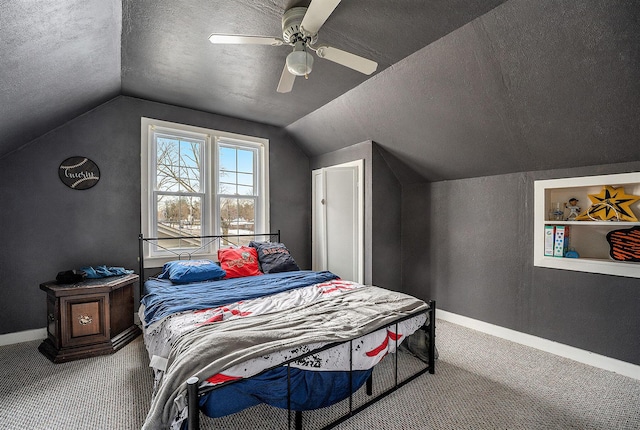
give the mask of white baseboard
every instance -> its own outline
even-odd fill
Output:
[[[494,336],[570,359],[585,364],[623,375],[640,381],[640,366],[556,342],[474,319],[439,309],[436,312],[437,318]]]
[[[48,337],[46,326],[45,328],[36,329],[24,331],[5,334],[0,334],[0,346],[8,345],[30,341],[37,340],[42,340]],[[134,323],[138,325],[140,324],[140,319],[138,313],[134,311]]]
[[[41,329],[36,329],[17,332],[5,334],[0,335],[0,346],[3,346],[18,343],[36,340],[41,340],[47,338],[47,332],[46,328],[39,328]]]
[[[549,340],[474,319],[439,309],[437,309],[437,318],[494,336],[570,359],[585,364],[640,380],[640,366]],[[47,337],[46,328],[30,330],[0,335],[0,346],[36,340],[41,340]]]

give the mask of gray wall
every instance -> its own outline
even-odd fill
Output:
[[[401,260],[401,215],[402,211],[401,202],[401,185],[380,151],[378,145],[374,143],[372,149],[372,191],[371,200],[372,212],[371,216],[372,230],[372,280],[374,284],[381,287],[399,291],[402,283]]]
[[[39,283],[55,278],[58,271],[89,265],[103,264],[137,269],[137,237],[140,231],[140,116],[262,137],[270,139],[270,190],[271,228],[282,230],[282,237],[301,267],[310,268],[310,213],[309,200],[310,180],[308,159],[282,129],[246,121],[125,97],[118,97],[40,138],[0,161],[0,244],[0,334],[44,327],[46,323],[45,293],[39,290]],[[63,185],[58,178],[58,166],[65,158],[78,155],[87,156],[98,164],[102,177],[95,187],[82,191],[72,190]]]
[[[38,284],[53,278],[58,271],[83,265],[104,264],[136,268],[137,246],[140,218],[140,116],[145,116],[269,138],[271,175],[271,227],[282,229],[283,239],[303,268],[310,268],[310,169],[365,158],[367,282],[393,288],[401,283],[403,291],[425,298],[435,298],[442,309],[640,365],[640,287],[637,279],[532,267],[533,181],[538,179],[636,171],[640,170],[640,162],[540,172],[529,172],[432,183],[400,183],[374,142],[365,142],[309,160],[279,128],[120,96],[35,141],[0,161],[0,242],[0,334],[45,326],[45,297]],[[74,155],[86,155],[99,165],[102,178],[96,187],[85,191],[69,190],[56,178],[60,161]],[[401,230],[401,245],[385,235]]]
[[[639,279],[535,267],[533,265],[533,186],[535,180],[566,177],[640,171],[640,162],[622,164],[539,172],[529,172],[415,185],[403,187],[403,249],[405,278],[402,286],[407,292],[437,300],[439,308],[458,314],[636,364],[640,364],[640,313],[637,306],[640,301],[640,283]]]
[[[433,248],[441,248],[442,244],[437,247],[430,246],[431,240],[431,221],[430,217],[431,193],[431,183],[412,183],[403,185],[402,190],[401,206],[402,228],[401,232],[402,238],[402,291],[425,300],[434,299],[431,290],[431,280],[430,276],[431,270],[431,252]]]
[[[400,259],[401,251],[400,229],[401,217],[401,191],[400,184],[374,142],[366,141],[343,149],[312,158],[310,162],[312,170],[361,159],[364,159],[365,201],[365,219],[364,223],[365,235],[365,245],[364,282],[395,290],[400,289],[401,281]]]

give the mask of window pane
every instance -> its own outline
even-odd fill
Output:
[[[239,173],[237,175],[238,180],[237,181],[238,185],[253,186],[253,174]]]
[[[237,150],[237,156],[238,170],[239,172],[252,173],[254,172],[254,151],[248,150]]]
[[[200,184],[200,177],[199,170],[191,168],[188,168],[183,170],[186,175],[182,176],[184,183],[184,188],[180,191],[195,192],[200,192],[201,189]]]
[[[228,184],[224,183],[226,184],[220,184],[219,191],[220,194],[232,195],[237,194],[237,188],[235,184]]]
[[[221,171],[237,171],[236,156],[236,150],[235,148],[220,146],[219,151],[219,165]]]
[[[254,233],[255,213],[255,199],[229,198],[220,198],[220,213],[222,234],[250,234]]]
[[[199,141],[192,141],[170,136],[159,136],[156,138],[157,160],[157,181],[156,185],[158,191],[184,192],[201,192],[201,168],[200,161],[203,142]]]
[[[243,186],[239,185],[238,187],[237,185],[237,194],[243,196],[251,196],[254,194],[253,191],[253,187],[247,186]]]
[[[252,150],[224,146],[220,146],[220,151],[219,192],[220,194],[255,195],[255,190],[254,185],[255,177],[254,172],[255,168],[254,165],[256,153]]]
[[[200,236],[202,229],[202,215],[201,211],[202,205],[202,198],[197,196],[178,196],[158,195],[157,200],[157,228],[156,237]],[[190,246],[195,246],[195,243],[188,244],[175,241],[166,241],[160,245],[172,248]]]
[[[235,186],[237,184],[237,175],[235,171],[231,172],[232,171],[220,171],[219,174],[220,193],[228,193],[223,191],[222,190],[223,186],[231,184],[234,185],[233,189],[232,187],[233,192],[230,193],[235,193]]]

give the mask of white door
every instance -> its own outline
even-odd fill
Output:
[[[364,209],[363,188],[361,182],[363,167],[363,160],[357,161],[312,171],[312,270],[329,270],[344,279],[363,283],[363,237]]]

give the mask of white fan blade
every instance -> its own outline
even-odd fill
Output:
[[[319,57],[329,60],[365,74],[369,75],[376,71],[378,65],[377,62],[370,60],[348,52],[328,46],[321,46],[317,48],[316,53]]]
[[[341,0],[312,0],[301,23],[301,29],[304,34],[311,36],[316,35],[321,27],[337,6]]]
[[[261,36],[241,35],[219,34],[214,33],[210,35],[209,39],[211,43],[218,44],[243,44],[264,45],[279,46],[285,43],[280,38]]]
[[[277,92],[282,93],[287,93],[291,91],[293,87],[296,76],[290,73],[287,67],[286,62],[277,88]]]

